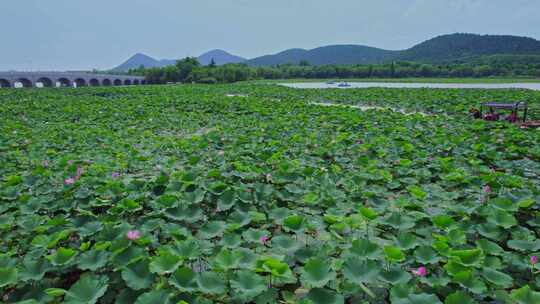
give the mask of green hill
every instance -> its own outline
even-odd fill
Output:
[[[509,55],[540,55],[540,41],[531,38],[514,36],[482,35],[468,34],[453,34],[440,36],[421,43],[407,50],[401,52],[400,60],[436,63],[443,62],[450,62],[458,60],[466,61],[479,56],[492,55],[500,55],[504,54]]]
[[[397,58],[399,52],[380,49],[371,47],[355,45],[331,45],[310,50],[298,49],[292,49],[273,55],[268,55],[249,60],[246,64],[254,66],[265,66],[283,64],[298,64],[302,61],[306,61],[313,65],[341,64],[345,65],[352,64],[361,64],[380,63],[392,59]]]
[[[291,49],[272,55],[267,55],[249,60],[245,63],[254,66],[269,66],[281,64],[297,64],[301,61],[306,61],[313,65],[342,64],[374,64],[387,62],[395,60],[434,63],[445,63],[459,61],[466,62],[478,60],[478,57],[498,55],[520,55],[520,60],[525,55],[540,55],[540,41],[531,38],[514,36],[463,34],[454,34],[439,36],[416,45],[408,49],[400,51],[393,51],[358,45],[335,45],[322,47],[310,50],[298,49]],[[510,61],[513,57],[506,57]]]

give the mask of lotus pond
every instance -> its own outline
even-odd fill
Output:
[[[3,303],[190,303],[288,303],[319,304],[363,303],[434,304],[503,303],[540,304],[540,239],[540,131],[520,129],[512,124],[469,119],[468,110],[484,101],[529,101],[533,107],[539,107],[540,92],[517,90],[389,89],[299,90],[272,85],[241,84],[233,85],[162,86],[66,89],[0,90],[0,293]],[[392,107],[428,115],[313,105],[320,102]]]

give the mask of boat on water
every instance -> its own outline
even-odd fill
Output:
[[[338,87],[350,87],[352,86],[348,83],[346,82],[342,82],[338,84]]]

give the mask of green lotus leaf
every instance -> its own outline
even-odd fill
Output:
[[[330,281],[336,279],[336,274],[329,266],[328,262],[317,258],[313,258],[308,260],[305,266],[301,269],[302,281],[303,283],[312,288],[318,288],[323,287]]]
[[[272,238],[272,248],[286,252],[289,254],[293,254],[296,251],[302,246],[301,242],[300,242],[293,238],[287,235],[279,235]]]
[[[412,249],[418,246],[418,241],[415,235],[411,233],[399,233],[396,239],[396,243],[399,248],[403,250],[407,250]]]
[[[504,288],[508,288],[512,286],[513,285],[513,281],[512,277],[506,274],[493,269],[488,268],[484,268],[484,269],[481,273],[484,278],[491,283]]]
[[[487,238],[497,241],[503,238],[504,230],[496,225],[491,223],[485,223],[477,225],[476,229],[480,235],[481,235]]]
[[[459,259],[457,258],[450,258],[448,262],[444,267],[448,274],[453,275],[466,271],[468,271],[472,270],[472,267],[467,266],[463,265]]]
[[[419,200],[424,200],[427,196],[428,194],[422,190],[423,189],[415,185],[411,186],[408,187],[408,188],[410,195]]]
[[[0,287],[3,287],[14,284],[17,282],[18,274],[18,272],[16,268],[0,268]]]
[[[242,233],[242,236],[246,242],[257,243],[261,243],[260,239],[264,236],[269,237],[270,237],[270,232],[269,232],[265,230],[260,230],[251,228]]]
[[[271,257],[263,257],[265,258],[258,259],[256,262],[256,270],[259,272],[265,272],[270,273],[274,276],[283,276],[287,274],[287,272],[291,272],[288,264]]]
[[[107,290],[109,278],[104,275],[99,275],[88,273],[82,275],[78,281],[73,285],[71,287],[65,294],[64,303],[70,303],[74,304],[85,303],[93,304],[97,302],[99,298],[103,296]]]
[[[392,262],[401,262],[405,260],[405,256],[403,252],[397,247],[391,246],[388,246],[384,247],[384,252],[386,256],[387,259]]]
[[[234,206],[236,202],[236,198],[234,190],[229,189],[229,190],[224,191],[221,195],[218,200],[218,210],[222,211],[226,211],[230,209]]]
[[[370,221],[374,220],[378,217],[378,213],[372,209],[370,208],[365,207],[361,207],[359,210],[360,213],[365,219]]]
[[[236,248],[241,246],[242,244],[242,239],[241,235],[234,232],[229,232],[231,233],[225,233],[222,238],[220,242],[220,245],[224,247],[231,248]]]
[[[475,266],[480,265],[484,258],[484,255],[481,249],[471,249],[469,250],[452,250],[450,254],[453,257],[455,257],[459,259],[460,263],[467,266]]]
[[[380,273],[379,276],[381,280],[393,285],[400,284],[404,284],[409,282],[412,276],[406,271],[398,267],[392,267],[388,270],[383,268]]]
[[[126,283],[127,286],[134,290],[148,289],[154,282],[157,277],[149,271],[149,263],[146,261],[139,261],[129,265],[124,268],[121,273],[122,278]]]
[[[466,235],[464,231],[458,228],[452,228],[448,230],[447,237],[450,243],[455,246],[458,246],[466,244],[467,240],[467,239]]]
[[[260,276],[250,271],[246,270],[241,270],[235,274],[231,281],[231,287],[240,297],[244,303],[247,303],[266,290],[267,290],[267,285],[264,279]]]
[[[494,209],[489,215],[487,218],[488,223],[492,223],[493,224],[501,227],[504,229],[508,229],[516,225],[517,225],[517,221],[515,217],[509,213],[505,211]]]
[[[344,297],[328,289],[316,288],[310,290],[306,297],[306,299],[310,300],[313,304],[343,304],[344,302]]]
[[[503,254],[504,253],[504,249],[497,244],[488,240],[484,239],[480,239],[476,241],[476,243],[480,249],[486,253],[488,255],[495,255],[499,256]]]
[[[379,257],[381,253],[379,248],[377,244],[373,243],[368,240],[362,239],[358,239],[360,240],[354,240],[350,249],[349,250],[350,253],[355,256],[361,258],[375,259],[379,258]]]
[[[150,261],[149,268],[150,272],[155,273],[160,275],[167,274],[174,272],[182,263],[181,258],[175,255],[168,253],[163,253],[158,256],[151,258],[151,263]]]
[[[452,280],[457,283],[466,288],[470,291],[475,294],[482,294],[486,292],[487,288],[485,284],[480,279],[475,276],[474,276],[472,271],[464,271],[457,273],[453,276]]]
[[[422,264],[435,264],[439,262],[440,258],[437,254],[431,247],[427,246],[419,246],[414,252],[414,256],[416,260],[417,261]]]
[[[371,283],[375,281],[379,274],[381,270],[381,265],[374,261],[366,260],[362,260],[357,258],[353,258],[347,260],[343,266],[343,273],[345,277],[352,282],[357,284],[366,283]]]
[[[174,286],[180,290],[180,291],[190,293],[196,291],[198,287],[197,282],[197,275],[193,272],[191,268],[185,267],[179,267],[171,276],[169,282]]]
[[[232,269],[238,268],[241,258],[240,254],[238,252],[227,250],[223,249],[225,250],[220,251],[213,260],[212,266],[213,264],[214,269],[218,270],[222,270],[226,271]]]
[[[206,194],[206,191],[200,188],[199,188],[194,191],[184,193],[184,199],[192,205],[200,204],[200,203],[204,201],[204,198]]]
[[[458,291],[453,293],[446,297],[444,304],[476,304],[477,302],[472,299],[467,293],[460,291]]]
[[[438,297],[434,295],[430,294],[412,294],[408,296],[409,303],[412,304],[442,304],[442,303]]]
[[[435,226],[441,229],[446,229],[451,227],[455,222],[453,218],[447,215],[440,215],[432,218],[432,221]]]
[[[78,232],[81,236],[86,237],[94,235],[103,229],[103,224],[97,221],[93,221],[88,223],[87,223],[78,229]]]
[[[254,269],[256,265],[257,261],[257,256],[252,250],[245,248],[238,248],[237,251],[240,257],[239,264],[240,268]]]
[[[108,262],[110,255],[107,251],[92,250],[81,254],[79,258],[78,267],[83,270],[88,270],[95,271],[100,268],[105,266]]]
[[[203,218],[203,213],[200,207],[194,205],[189,206],[181,206],[173,208],[166,209],[163,213],[167,218],[177,221],[184,221],[190,223],[195,223]]]
[[[533,290],[527,285],[526,285],[522,287],[523,288],[513,290],[511,293],[511,297],[516,303],[521,304],[533,304],[540,303],[540,292],[537,292]]]
[[[46,288],[44,292],[48,295],[54,297],[59,297],[64,296],[67,292],[67,290],[59,288]]]
[[[229,226],[238,227],[243,227],[247,225],[251,222],[251,218],[248,212],[233,211],[229,216],[227,220]]]
[[[522,199],[516,204],[520,207],[519,208],[527,209],[534,205],[536,203],[535,199],[531,198],[524,198],[526,199]]]
[[[226,226],[225,222],[219,221],[211,221],[213,222],[208,222],[200,228],[198,235],[202,238],[205,239],[211,239],[222,235],[225,230]]]
[[[115,300],[115,304],[133,304],[137,299],[143,292],[141,291],[135,291],[131,289],[127,288],[125,288],[116,295]]]
[[[303,227],[304,222],[304,218],[298,215],[293,215],[286,217],[283,222],[285,227],[290,230],[293,231],[298,231],[302,229]]]
[[[51,255],[47,256],[47,257],[51,262],[53,265],[57,266],[64,265],[68,264],[73,261],[78,252],[70,248],[68,248],[60,247],[56,252]]]
[[[286,217],[290,215],[291,212],[292,211],[286,208],[273,208],[269,213],[269,218],[279,224],[282,224]]]
[[[309,192],[303,196],[302,201],[307,205],[316,205],[319,201],[320,200],[319,195],[315,192]]]
[[[34,237],[31,242],[31,245],[41,248],[48,248],[49,241],[49,237],[45,235],[38,235]]]
[[[45,273],[51,269],[51,266],[47,260],[43,259],[25,259],[22,264],[22,268],[19,273],[19,279],[26,281],[30,280],[39,281],[44,277]],[[0,278],[4,276],[0,276]]]
[[[178,242],[174,248],[175,253],[179,256],[184,259],[194,259],[200,255],[201,251],[199,243],[195,240],[185,240],[187,241]]]
[[[112,257],[113,263],[119,267],[124,267],[138,260],[147,256],[146,252],[142,248],[133,246],[131,246],[127,248],[114,253]]]
[[[211,272],[205,272],[197,275],[197,283],[200,291],[205,294],[219,295],[225,293],[226,287],[224,280],[218,274]]]
[[[505,198],[496,198],[489,201],[490,206],[500,210],[514,212],[518,210],[519,206],[512,201],[511,199]]]
[[[524,253],[539,251],[540,249],[540,240],[536,239],[538,240],[531,241],[525,240],[509,240],[507,243],[508,247],[519,251],[526,252]]]
[[[395,212],[393,212],[388,216],[384,218],[381,222],[384,224],[388,225],[395,229],[402,231],[404,231],[413,228],[415,225],[415,220],[408,216]]]
[[[137,299],[134,304],[167,304],[171,303],[170,296],[170,294],[165,290],[152,290],[152,291],[145,293],[141,294]]]

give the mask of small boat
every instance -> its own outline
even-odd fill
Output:
[[[348,83],[346,82],[342,82],[338,84],[338,87],[350,87],[352,86]]]
[[[331,85],[337,84],[335,83],[337,82],[332,80],[327,82],[326,83],[326,84]]]

